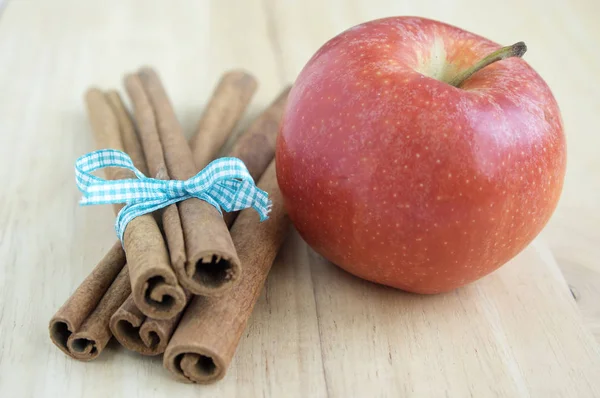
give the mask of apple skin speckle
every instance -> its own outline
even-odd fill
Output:
[[[303,238],[312,248],[338,266],[361,278],[413,292],[430,294],[448,291],[472,282],[497,269],[523,250],[540,232],[554,212],[562,190],[566,164],[565,138],[559,108],[547,84],[523,59],[509,58],[490,65],[470,77],[459,89],[448,84],[446,80],[498,48],[499,44],[452,26],[423,18],[395,17],[372,21],[349,29],[324,44],[301,71],[290,94],[277,143],[276,159],[278,180],[290,218]]]

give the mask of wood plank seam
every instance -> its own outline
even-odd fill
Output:
[[[315,307],[318,335],[319,333],[319,350],[322,364],[323,374],[325,385],[327,397],[331,397],[331,391],[329,383],[329,378],[327,372],[327,368],[325,362],[325,356],[323,350],[323,338],[320,313],[319,308],[319,300],[318,295],[315,289],[315,283],[314,274],[312,271],[312,265],[313,263],[310,259],[310,257],[317,254],[313,252],[311,248],[307,244],[306,248],[308,261],[309,264],[308,269],[310,276],[311,286],[315,303]]]
[[[267,33],[268,40],[273,52],[280,83],[287,84],[285,76],[287,75],[285,69],[282,51],[282,47],[278,30],[275,16],[273,12],[273,6],[270,0],[263,0],[262,3],[266,21]]]
[[[10,0],[0,0],[0,22],[4,14],[4,10],[5,11],[8,5],[9,1]]]

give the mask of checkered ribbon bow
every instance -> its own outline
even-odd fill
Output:
[[[134,218],[189,198],[196,197],[209,203],[222,213],[221,208],[227,212],[236,211],[251,207],[257,211],[261,221],[267,220],[271,205],[267,193],[257,188],[243,162],[236,158],[221,158],[212,162],[196,175],[186,181],[176,180],[161,180],[147,177],[134,166],[130,157],[122,151],[107,149],[92,152],[79,158],[75,166],[77,186],[83,194],[80,205],[89,205],[126,203],[117,216],[115,226],[118,237],[122,241],[126,226]],[[134,172],[138,179],[105,180],[90,173],[106,167],[116,167],[128,169]]]

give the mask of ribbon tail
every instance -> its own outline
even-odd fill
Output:
[[[256,188],[258,191],[256,197],[251,206],[259,215],[261,223],[262,222],[268,219],[273,205],[272,201],[268,198],[268,194],[265,192]]]

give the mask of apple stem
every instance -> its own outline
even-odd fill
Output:
[[[498,49],[485,57],[472,66],[456,76],[448,83],[458,88],[471,76],[483,68],[497,61],[512,57],[522,57],[528,49],[524,42],[516,42],[518,43]]]

